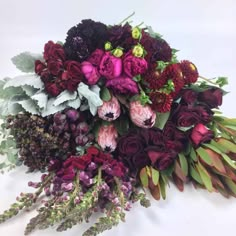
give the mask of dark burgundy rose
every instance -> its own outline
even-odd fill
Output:
[[[181,94],[181,103],[187,104],[190,105],[194,104],[197,100],[197,94],[198,96],[197,92],[191,89],[185,89],[183,90],[182,90],[180,94]]]
[[[217,88],[213,87],[215,88],[212,88],[208,89],[203,92],[199,93],[198,99],[199,101],[204,103],[210,107],[211,108],[216,108],[221,105],[222,105],[222,99],[223,93],[221,89]]]
[[[47,93],[54,97],[58,96],[63,90],[55,83],[50,82],[46,82],[45,85],[45,89]]]
[[[47,61],[51,59],[56,60],[60,60],[64,61],[65,59],[65,53],[63,48],[62,45],[52,42],[54,41],[49,41],[46,45],[45,43],[44,50],[44,59]]]
[[[126,135],[121,137],[118,142],[117,149],[120,156],[132,156],[138,153],[143,151],[144,147],[144,142],[142,138],[138,134],[132,133],[130,133]]]
[[[161,130],[156,128],[150,128],[152,129],[148,129],[149,139],[149,144],[159,148],[159,150],[163,150],[165,149],[165,145],[163,137],[163,134]]]
[[[77,78],[81,79],[82,73],[80,67],[80,63],[76,61],[66,61],[64,65],[66,70],[68,73],[70,78]]]
[[[150,147],[146,149],[146,151],[151,162],[153,166],[160,170],[163,170],[169,167],[174,161],[177,155],[177,153],[172,151],[172,150],[159,151],[157,148],[153,147]]]
[[[178,106],[177,110],[172,119],[176,124],[177,126],[182,127],[189,127],[198,123],[199,123],[199,117],[197,113],[196,113],[192,107],[187,106],[183,105],[179,105],[179,108]]]
[[[175,124],[172,122],[168,121],[165,126],[163,132],[164,139],[166,147],[169,150],[173,150],[178,153],[184,150],[185,144],[187,141],[186,134],[178,129],[177,129]]]
[[[62,61],[58,60],[50,60],[47,62],[47,66],[49,73],[50,73],[55,76],[57,76],[60,72],[62,69],[63,65]]]
[[[143,58],[136,57],[129,52],[129,53],[126,54],[125,57],[123,61],[124,72],[131,78],[135,77],[137,75],[144,74],[147,70],[148,66],[146,60]]]
[[[122,71],[122,62],[121,58],[116,57],[111,54],[110,52],[106,52],[102,58],[99,68],[99,73],[105,77],[107,79],[113,79],[120,76]]]
[[[201,105],[197,106],[193,108],[193,112],[197,114],[199,118],[199,121],[204,124],[206,124],[210,122],[211,122],[213,115],[214,114],[209,107],[203,106],[199,106]]]
[[[100,49],[96,49],[90,56],[88,59],[89,62],[95,66],[99,66],[103,56],[105,52],[104,51]]]
[[[199,146],[201,143],[208,142],[214,137],[214,132],[206,128],[206,126],[200,123],[201,124],[197,124],[192,130],[192,134],[191,132],[190,138],[193,143],[195,146]]]
[[[36,60],[35,63],[35,73],[39,75],[41,75],[41,73],[45,70],[46,70],[47,67],[46,67],[45,63],[41,62],[40,60]]]
[[[132,167],[134,167],[138,170],[141,170],[142,168],[151,164],[151,162],[147,154],[148,153],[142,152],[138,152],[140,153],[135,154],[132,159]]]

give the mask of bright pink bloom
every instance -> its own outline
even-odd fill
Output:
[[[118,136],[117,130],[113,124],[109,125],[104,125],[100,127],[98,134],[98,143],[103,150],[106,151],[111,152],[115,150],[117,145],[117,141],[116,140]]]
[[[92,85],[96,84],[100,77],[100,75],[97,70],[97,68],[90,63],[91,62],[85,61],[81,64],[81,68],[82,72],[84,75],[86,79],[88,84],[91,85]]]
[[[98,116],[102,119],[108,121],[112,121],[117,119],[120,115],[121,110],[120,109],[120,105],[116,97],[113,96],[109,101],[104,101],[102,107],[101,105],[98,109]]]
[[[156,118],[156,114],[151,108],[149,105],[143,105],[139,102],[141,101],[134,101],[130,103],[130,117],[133,123],[139,127],[144,128],[152,128],[155,123]]]

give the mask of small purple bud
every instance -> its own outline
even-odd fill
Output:
[[[73,184],[71,183],[62,183],[61,188],[63,191],[71,191],[73,187]]]
[[[67,111],[66,114],[68,119],[72,122],[74,122],[78,120],[79,116],[79,112],[78,111],[74,109],[71,109]]]
[[[57,125],[61,125],[65,123],[66,121],[66,115],[65,114],[58,113],[54,114],[54,118],[53,116],[54,121]]]
[[[89,127],[87,123],[86,122],[82,122],[77,125],[77,129],[80,134],[87,134],[89,130]]]

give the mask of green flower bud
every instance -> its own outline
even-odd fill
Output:
[[[132,51],[133,55],[137,57],[142,57],[144,53],[144,49],[141,45],[138,45],[134,46],[134,47]]]
[[[113,50],[113,55],[116,57],[121,57],[123,54],[123,49],[119,47]]]
[[[105,45],[105,50],[107,51],[112,50],[112,46],[111,42],[106,42]]]
[[[132,38],[136,39],[140,39],[141,36],[141,32],[139,28],[137,27],[136,27],[132,29]]]

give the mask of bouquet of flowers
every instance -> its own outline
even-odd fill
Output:
[[[145,207],[151,205],[145,193],[150,192],[154,199],[166,198],[166,190],[169,180],[173,182],[180,191],[184,191],[184,184],[191,181],[196,188],[204,188],[211,192],[220,192],[224,197],[236,196],[236,119],[224,117],[218,109],[222,102],[222,96],[227,93],[221,88],[228,82],[225,77],[207,79],[199,75],[197,68],[193,63],[187,60],[178,61],[177,50],[170,47],[160,34],[154,32],[151,27],[139,25],[133,26],[126,20],[117,25],[111,26],[88,19],[69,29],[65,42],[46,42],[42,55],[25,52],[15,56],[12,60],[16,67],[26,74],[12,78],[6,78],[0,82],[0,113],[1,123],[0,152],[4,159],[0,163],[0,169],[11,169],[22,164],[28,167],[29,172],[42,171],[41,181],[27,183],[36,190],[32,193],[21,193],[10,207],[0,215],[0,224],[36,204],[40,204],[37,215],[26,225],[25,236],[37,229],[44,229],[55,225],[58,231],[63,231],[83,222],[87,222],[95,212],[100,212],[96,223],[83,233],[84,236],[96,235],[115,226],[121,221],[125,221],[125,212],[130,210],[133,203],[138,202]]]

